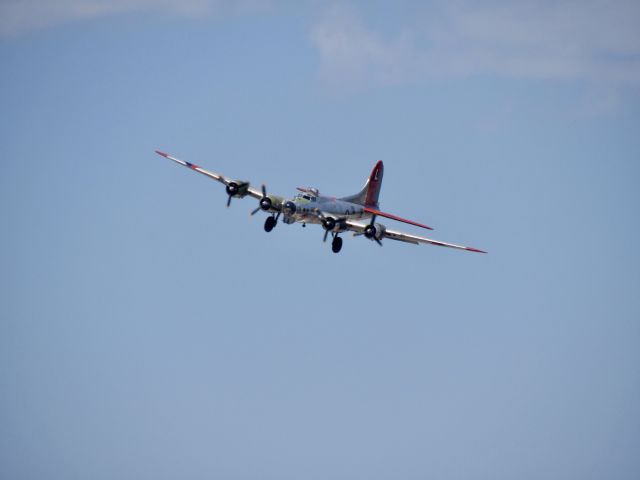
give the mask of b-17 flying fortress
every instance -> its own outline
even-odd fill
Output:
[[[259,201],[258,206],[251,212],[251,216],[261,211],[268,214],[264,226],[266,232],[271,232],[281,218],[283,224],[320,224],[325,231],[323,239],[326,241],[330,233],[332,237],[332,251],[336,253],[341,251],[343,243],[341,234],[351,231],[354,236],[362,236],[381,245],[384,238],[418,245],[423,243],[480,253],[487,253],[475,248],[448,243],[390,229],[377,221],[379,216],[427,229],[432,230],[429,226],[382,211],[379,205],[379,197],[384,170],[383,161],[378,161],[374,167],[363,188],[356,194],[339,198],[324,196],[315,188],[298,187],[299,193],[290,199],[268,193],[264,184],[258,190],[248,182],[232,179],[216,173],[208,171],[199,166],[156,150],[156,153],[179,164],[204,175],[223,184],[228,195],[227,206],[230,206],[232,198],[242,198],[249,196]]]

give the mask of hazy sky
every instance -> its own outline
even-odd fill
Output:
[[[636,479],[640,477],[640,188],[640,5],[634,1],[476,2],[369,2],[177,0],[85,1],[4,0],[0,5],[0,143],[4,152],[0,188],[0,477],[15,479],[480,479]],[[223,187],[153,154],[157,148],[232,177],[266,184],[270,192],[292,196],[297,185],[313,186],[332,196],[357,192],[378,158],[386,162],[381,204],[385,210],[434,226],[432,238],[484,248],[488,255],[386,241],[384,246],[346,235],[342,253],[334,255],[320,228],[279,225],[268,235],[262,230],[263,214],[249,217],[256,200],[235,200],[228,211]],[[388,221],[386,225],[421,234],[418,229]]]

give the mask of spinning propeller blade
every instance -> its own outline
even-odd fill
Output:
[[[260,201],[261,203],[262,199],[268,198],[267,197],[267,193],[265,184],[262,184],[261,187],[262,197]],[[250,214],[252,216],[262,209],[262,206],[260,202],[258,206],[258,207],[253,210]]]

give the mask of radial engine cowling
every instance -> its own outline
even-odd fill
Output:
[[[376,223],[372,225],[371,224],[366,226],[364,232],[365,237],[371,240],[379,240],[383,239],[387,228],[383,224]]]
[[[261,199],[259,203],[260,207],[263,211],[268,211],[272,208],[273,204],[271,199],[269,197],[265,197]]]
[[[295,214],[297,209],[295,203],[291,201],[286,201],[283,205],[283,212],[286,216],[290,216]]]
[[[328,231],[333,231],[336,226],[336,220],[332,217],[325,217],[327,218],[323,218],[322,223],[323,228]]]

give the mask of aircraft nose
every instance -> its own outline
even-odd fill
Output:
[[[295,214],[296,210],[296,206],[294,202],[290,201],[288,201],[284,203],[283,208],[283,213],[286,215],[291,215]]]

